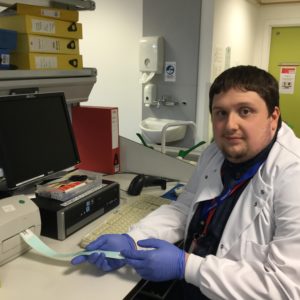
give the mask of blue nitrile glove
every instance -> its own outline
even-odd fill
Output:
[[[86,250],[89,251],[98,250],[117,251],[119,252],[123,250],[132,250],[136,249],[134,240],[130,236],[126,234],[106,234],[101,236],[94,241],[87,245]],[[87,261],[92,264],[95,264],[97,268],[101,269],[102,271],[106,272],[118,269],[125,265],[125,259],[120,260],[116,259],[106,258],[103,253],[97,254],[99,253],[94,253],[90,255],[81,255],[74,258],[71,261],[72,265],[76,265]]]
[[[152,281],[165,281],[175,279],[181,279],[184,277],[185,265],[185,252],[172,244],[168,242],[162,240],[156,239],[146,239],[138,242],[138,245],[144,248],[154,248],[154,250],[144,250],[126,249],[121,251],[121,253],[126,259],[126,263],[132,266],[140,276],[144,279]]]

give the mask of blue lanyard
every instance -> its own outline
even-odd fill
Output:
[[[240,179],[234,181],[234,183],[224,188],[220,195],[211,200],[204,204],[203,208],[201,210],[201,220],[206,219],[208,215],[211,210],[216,208],[241,185],[253,177],[257,171],[264,161],[264,160],[258,162],[251,167],[242,175]]]

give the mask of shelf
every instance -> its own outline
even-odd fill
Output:
[[[56,78],[64,78],[83,77],[87,77],[96,76],[98,71],[94,68],[83,68],[85,69],[77,70],[0,70],[0,81],[14,80],[21,79],[35,79]]]
[[[0,70],[0,96],[12,94],[16,94],[33,93],[37,92],[42,93],[60,91],[64,92],[68,104],[87,101],[90,93],[97,79],[97,70],[94,68],[86,68],[79,70]],[[78,10],[95,10],[96,6],[95,1],[85,0],[20,0],[17,2],[26,4],[60,8]],[[15,4],[16,0],[0,0],[0,12],[2,7],[8,7]]]
[[[82,10],[95,10],[96,6],[95,1],[85,0],[17,0],[19,1],[13,0],[1,0],[0,2],[0,6],[7,7],[16,3],[16,2],[21,3],[23,3],[33,5],[47,6],[58,7],[67,9]]]
[[[28,70],[10,70],[0,71],[0,95],[19,94],[39,92],[40,93],[63,91],[65,94],[66,99],[69,104],[87,101],[90,93],[97,80],[97,70],[94,68],[84,68],[86,69],[72,71],[62,70],[57,71],[55,70],[32,71]]]

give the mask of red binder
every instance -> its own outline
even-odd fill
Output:
[[[120,155],[119,144],[119,133],[118,108],[114,107],[102,107],[80,106],[76,106],[72,108],[72,121],[74,133],[77,144],[81,162],[78,166],[78,168],[88,170],[109,174],[113,174],[120,171],[119,157]]]

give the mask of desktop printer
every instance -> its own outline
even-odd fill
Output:
[[[78,195],[71,199],[63,202],[37,195],[33,200],[38,207],[40,211],[42,227],[41,228],[41,235],[60,240],[63,240],[75,232],[119,205],[120,201],[120,188],[118,183],[106,180],[103,180],[101,185]]]
[[[19,233],[27,229],[33,231],[36,235],[40,235],[41,223],[39,209],[33,201],[24,195],[17,195],[11,197],[0,199],[0,265],[1,265],[17,257],[26,251],[30,249],[30,248],[22,239]]]

